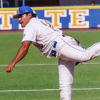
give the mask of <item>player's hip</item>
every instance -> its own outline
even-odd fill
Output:
[[[82,49],[80,44],[79,41],[77,41],[73,38],[69,36],[64,36],[66,37],[61,36],[63,37],[58,37],[51,42],[51,45],[50,45],[48,50],[46,51],[45,49],[46,52],[44,53],[48,56],[46,57],[59,57],[60,55],[61,49],[64,49],[62,48],[66,46],[66,50],[63,52],[65,52],[70,48],[77,48],[77,46],[79,50],[79,46],[81,50]]]

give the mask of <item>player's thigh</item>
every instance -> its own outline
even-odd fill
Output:
[[[85,49],[84,50],[81,46],[75,45],[69,45],[67,44],[63,46],[59,52],[59,56],[62,60],[71,61],[80,61],[80,60],[84,53]]]

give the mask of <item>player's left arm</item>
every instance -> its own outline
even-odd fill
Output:
[[[17,63],[24,58],[27,53],[31,43],[33,42],[30,41],[26,41],[22,42],[22,43],[15,57],[12,61],[6,68],[6,70],[5,68],[6,72],[11,72]]]

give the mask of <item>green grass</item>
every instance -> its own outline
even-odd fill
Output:
[[[73,100],[100,100],[100,90],[93,90],[89,91],[74,91],[73,94]]]
[[[54,91],[50,92],[19,92],[15,93],[17,92],[13,93],[0,93],[0,99],[3,100],[59,100],[58,92],[52,92]]]
[[[22,61],[18,63],[16,67],[12,73],[6,73],[4,64],[5,65],[9,64],[15,55],[20,45],[22,34],[19,32],[10,32],[8,33],[0,32],[0,91],[3,90],[25,90],[44,89],[58,89],[59,86],[58,81],[58,70],[57,65],[29,65],[21,66],[24,64],[57,64],[56,58],[48,59],[44,56],[33,46],[31,46],[29,51],[27,55]],[[74,81],[73,88],[100,88],[100,64],[80,64],[75,68]],[[59,100],[59,91],[55,91],[33,92],[26,91],[28,92],[0,92],[0,100]],[[83,30],[77,31],[68,31],[68,30],[64,32],[69,34],[77,39],[86,47],[90,46],[91,45],[96,42],[100,41],[100,31],[98,30],[92,31],[94,30],[89,30],[81,31]],[[86,90],[82,91],[82,90],[77,91],[73,90],[73,92],[72,96],[73,100],[100,100],[100,90]],[[100,62],[100,57],[99,57],[89,62]]]

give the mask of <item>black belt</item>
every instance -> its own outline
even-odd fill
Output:
[[[56,53],[56,48],[57,42],[55,40],[52,46],[52,49],[50,53],[50,56],[52,56],[56,57],[57,51]]]

